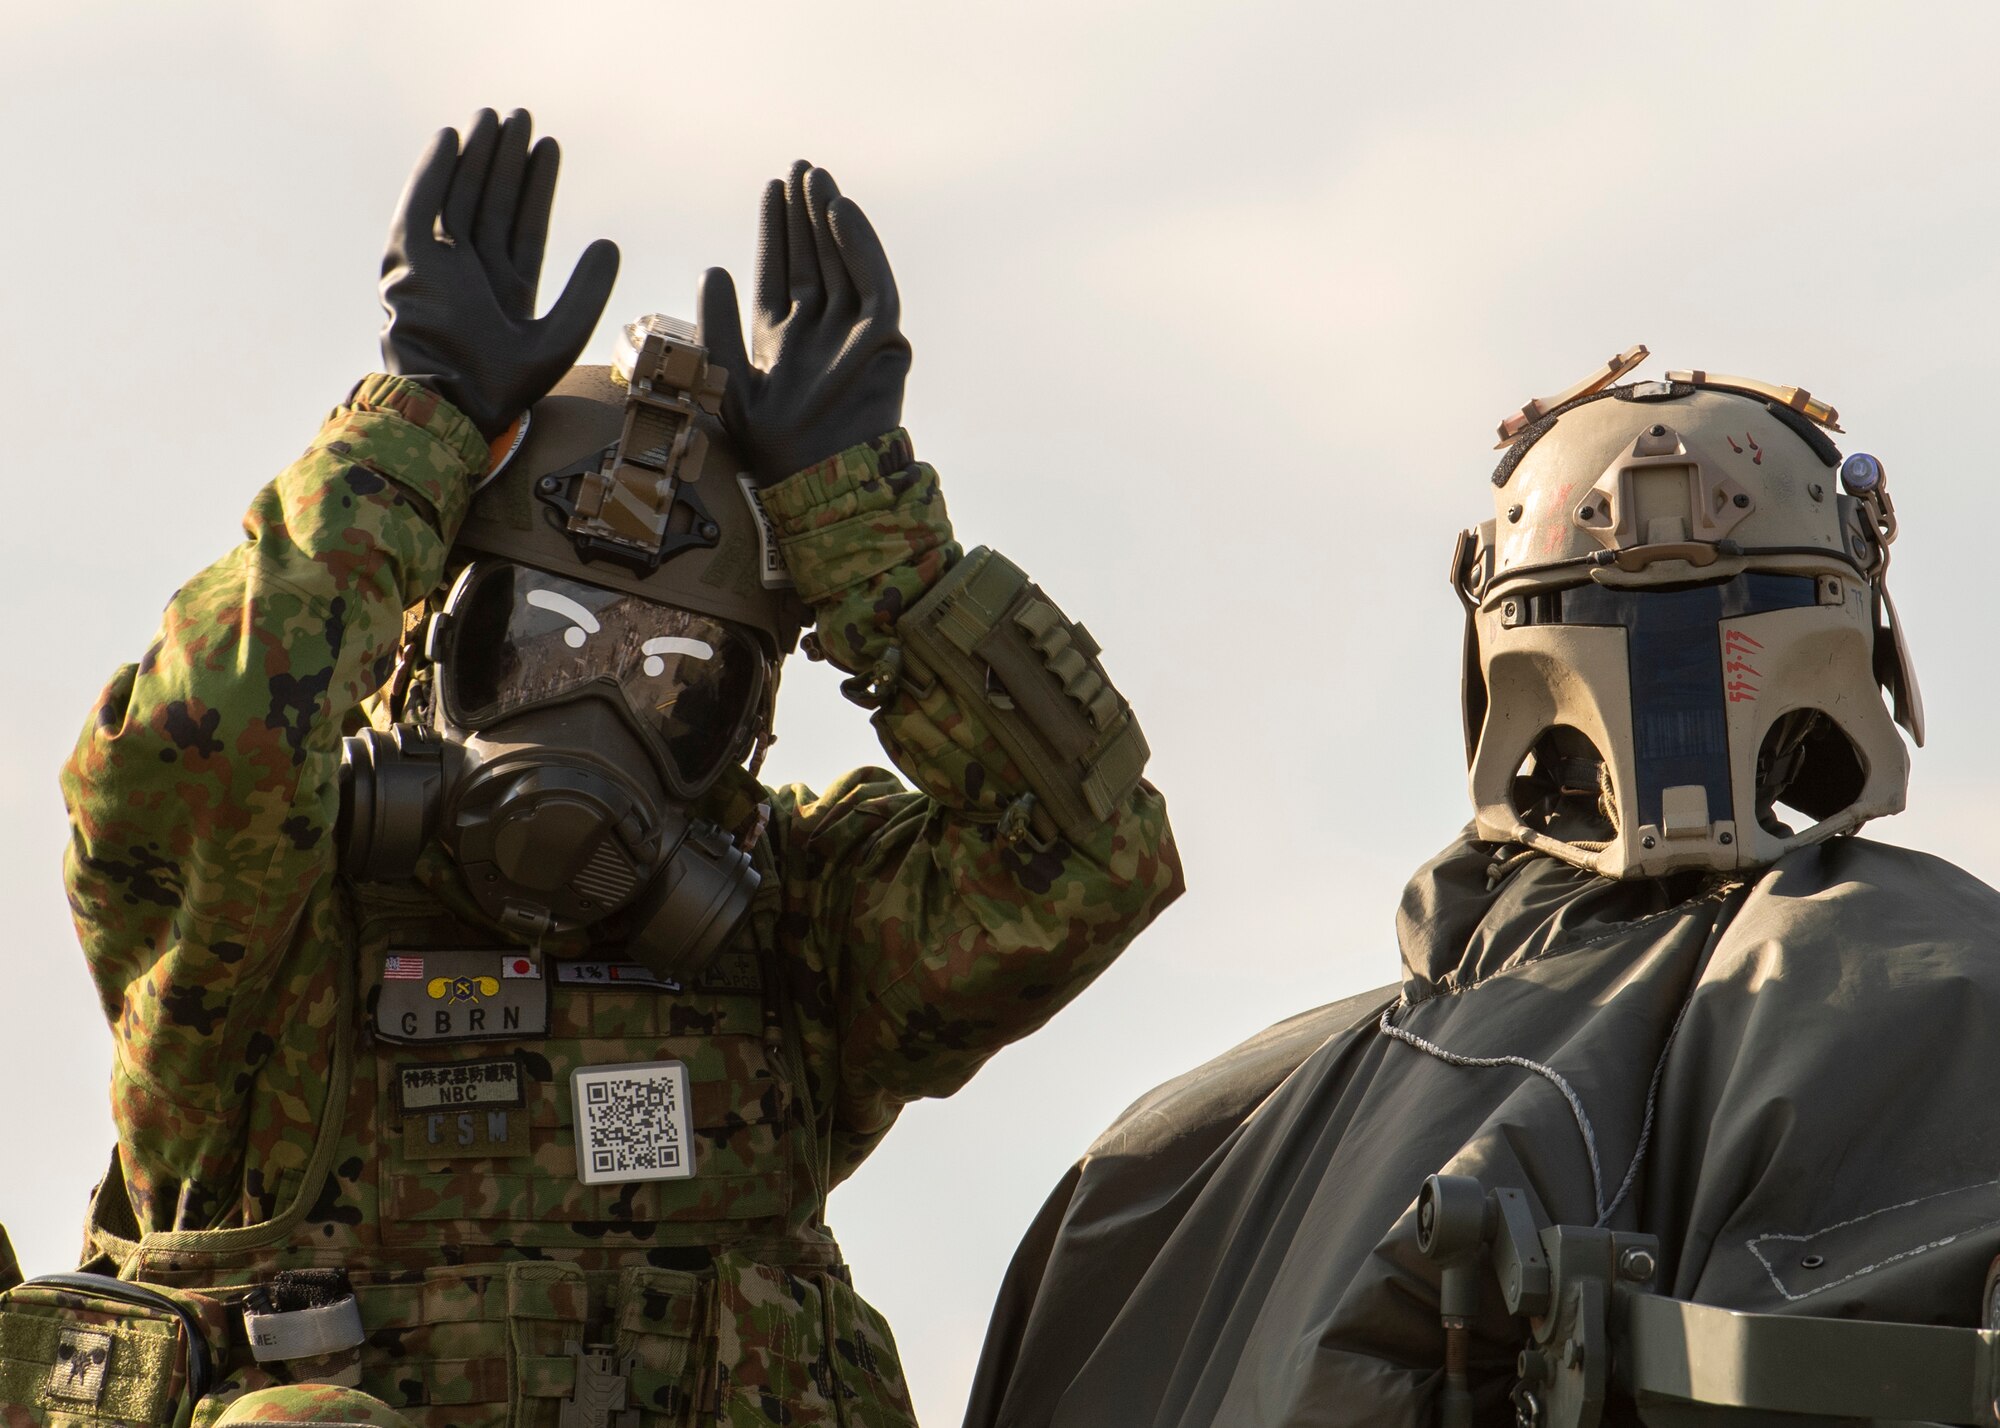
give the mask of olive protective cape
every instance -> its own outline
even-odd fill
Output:
[[[1661,1292],[1742,1311],[1972,1325],[2000,1235],[2000,1100],[1992,1094],[1991,1029],[2000,1013],[2000,894],[1942,860],[1854,838],[1798,849],[1746,884],[1601,880],[1537,857],[1486,891],[1491,846],[1462,839],[1416,875],[1398,914],[1406,983],[1298,1016],[1142,1099],[1105,1133],[1045,1204],[1005,1279],[968,1411],[968,1428],[1119,1424],[1122,1428],[1433,1423],[1442,1358],[1437,1269],[1417,1251],[1413,1205],[1425,1175],[1442,1170],[1524,1188],[1551,1222],[1637,1229],[1661,1238]],[[1475,1325],[1471,1367],[1483,1421],[1512,1421],[1504,1397],[1523,1335],[1488,1292]],[[1383,1012],[1397,1029],[1464,1058],[1523,1057],[1559,1074],[1575,1093],[1582,1120],[1551,1081],[1519,1066],[1456,1066],[1381,1031]]]

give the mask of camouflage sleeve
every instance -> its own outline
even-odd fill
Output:
[[[341,718],[386,679],[400,636],[402,614],[440,579],[447,542],[469,501],[469,479],[488,459],[478,432],[454,409],[407,379],[373,376],[330,416],[313,446],[255,498],[245,518],[246,541],[188,582],[169,602],[151,648],[112,677],[62,774],[72,833],[64,864],[74,919],[117,1046],[113,1096],[128,1178],[143,1223],[195,1225],[214,1212],[213,1192],[235,1182],[247,1086],[265,1068],[306,1089],[331,1009],[332,968],[314,964],[317,939],[293,937],[312,900],[331,903]]]
[[[1044,852],[998,839],[994,825],[1027,786],[974,707],[963,705],[939,682],[923,698],[902,690],[873,717],[884,748],[917,792],[882,770],[857,770],[817,797],[797,788],[779,794],[773,820],[787,847],[787,895],[823,956],[829,1003],[817,1058],[837,1067],[833,1127],[850,1157],[863,1153],[909,1099],[955,1092],[995,1050],[1037,1028],[1087,985],[1183,888],[1180,866],[1161,797],[1146,783],[1084,844],[1055,843]],[[900,430],[811,467],[764,493],[792,576],[815,612],[818,652],[849,673],[873,667],[894,640],[896,620],[959,558],[935,470],[915,460],[906,434]]]

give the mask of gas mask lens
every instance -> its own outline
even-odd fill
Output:
[[[448,598],[439,658],[444,712],[456,727],[481,730],[524,710],[562,700],[601,682],[615,685],[631,712],[657,738],[686,796],[703,789],[739,749],[762,694],[765,662],[753,641],[722,622],[695,613],[504,561],[481,561],[467,567]]]

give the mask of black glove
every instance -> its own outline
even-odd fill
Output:
[[[753,325],[754,359],[746,359],[733,279],[720,267],[705,272],[698,297],[700,339],[711,359],[729,371],[722,421],[760,486],[770,485],[849,447],[899,427],[903,393],[912,354],[898,328],[900,300],[880,241],[858,205],[840,194],[831,175],[800,160],[784,181],[771,181],[763,195]]]
[[[530,149],[531,117],[517,109],[502,124],[488,108],[477,114],[461,152],[456,130],[439,130],[413,171],[392,222],[382,266],[381,298],[387,317],[380,339],[386,372],[416,379],[462,410],[490,440],[552,388],[582,352],[608,299],[618,268],[618,247],[608,240],[596,240],[583,253],[563,293],[546,318],[534,319],[535,300],[560,158],[557,144],[546,136]]]

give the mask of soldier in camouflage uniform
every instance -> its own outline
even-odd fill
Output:
[[[910,1424],[913,1414],[888,1326],[856,1293],[823,1217],[825,1200],[915,1097],[951,1094],[998,1048],[1042,1023],[1095,976],[1182,887],[1162,801],[1131,769],[1100,817],[1049,824],[1063,781],[1020,751],[1025,702],[949,677],[895,679],[915,608],[962,565],[935,475],[897,427],[908,348],[897,329],[894,287],[872,229],[824,172],[801,165],[765,194],[752,364],[745,355],[726,273],[704,280],[702,341],[729,375],[712,438],[735,443],[815,631],[807,649],[855,675],[889,754],[920,790],[877,768],[852,772],[824,791],[764,788],[741,766],[747,735],[690,807],[757,876],[727,940],[679,970],[633,964],[617,920],[505,925],[434,836],[406,878],[367,881],[343,863],[342,736],[430,709],[419,618],[466,556],[453,541],[517,419],[571,367],[608,296],[617,253],[595,244],[547,318],[530,320],[556,166],[550,141],[528,148],[528,117],[482,112],[462,147],[444,130],[410,180],[384,266],[386,374],[365,378],[247,513],[247,540],[176,593],[151,648],[112,677],[63,774],[74,833],[65,868],[77,925],[116,1040],[117,1157],[94,1214],[93,1244],[121,1276],[198,1300],[232,1340],[192,1421],[406,1421],[413,1424]],[[571,1081],[586,1069],[675,1066],[693,1173],[588,1181]],[[359,1317],[358,1343],[285,1327],[314,1313]],[[416,996],[437,1009],[439,1035],[389,1014]],[[527,1015],[474,1026],[481,999]]]

